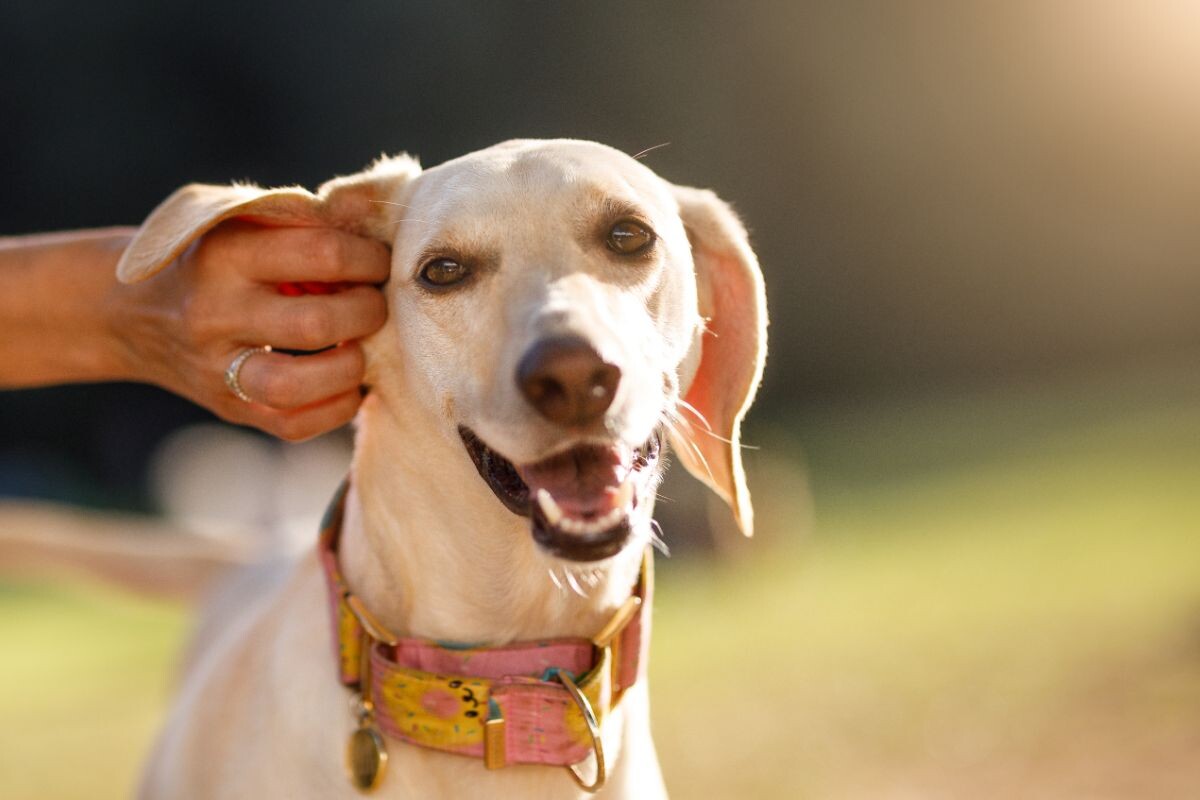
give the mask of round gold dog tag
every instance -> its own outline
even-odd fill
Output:
[[[385,773],[388,757],[385,742],[381,734],[372,727],[363,726],[358,728],[351,736],[348,742],[346,753],[347,770],[352,783],[359,791],[370,792],[378,786]]]

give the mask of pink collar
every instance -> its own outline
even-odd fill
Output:
[[[567,765],[579,786],[596,791],[602,784],[605,772],[598,726],[639,676],[644,647],[642,632],[652,592],[652,557],[647,550],[637,585],[629,598],[594,639],[560,638],[485,647],[412,638],[400,638],[389,632],[348,588],[338,566],[337,550],[348,483],[344,483],[333,499],[322,524],[318,550],[328,588],[335,655],[340,682],[358,692],[359,728],[352,737],[347,759],[351,780],[360,789],[369,790],[381,782],[388,757],[379,729],[389,737],[421,746],[484,759],[490,770],[513,764]],[[598,777],[589,786],[573,766],[595,753]]]

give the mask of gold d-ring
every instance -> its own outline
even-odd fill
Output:
[[[585,782],[573,764],[566,767],[579,787],[590,793],[598,792],[604,785],[607,775],[602,743],[598,722],[590,703],[573,679],[564,670],[559,670],[554,674],[570,695],[582,713],[590,734],[596,762],[596,778],[591,784]]]

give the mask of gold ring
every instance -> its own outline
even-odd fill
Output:
[[[272,351],[271,345],[258,346],[260,347],[245,348],[238,354],[225,371],[225,382],[231,393],[244,402],[251,403],[255,402],[246,393],[240,383],[240,372],[245,362],[253,355],[260,353],[268,353]]]
[[[607,775],[602,743],[598,722],[590,703],[573,679],[563,670],[559,670],[554,674],[570,695],[582,713],[590,734],[596,762],[596,778],[591,784],[586,783],[574,765],[566,766],[572,777],[580,788],[590,793],[598,792],[604,785]]]

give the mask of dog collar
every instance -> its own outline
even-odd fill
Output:
[[[595,637],[545,639],[498,646],[479,646],[395,636],[383,626],[348,588],[338,565],[337,553],[348,483],[338,489],[322,522],[318,551],[327,585],[333,644],[339,680],[357,693],[356,710],[359,724],[347,748],[347,766],[353,785],[368,792],[381,782],[387,761],[385,742],[378,732],[411,744],[482,759],[489,770],[512,764],[565,765],[581,788],[596,791],[604,784],[605,770],[599,725],[638,678],[644,645],[642,633],[653,583],[652,557],[648,549],[633,593]],[[594,752],[597,776],[589,784],[575,766]]]

